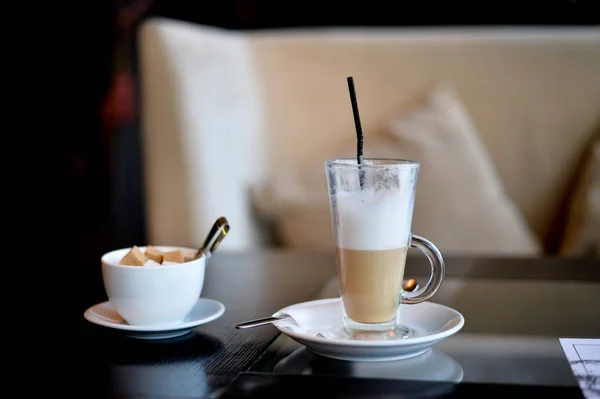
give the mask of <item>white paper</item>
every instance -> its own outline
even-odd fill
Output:
[[[584,395],[588,399],[600,399],[600,339],[560,338],[560,342],[574,374]]]

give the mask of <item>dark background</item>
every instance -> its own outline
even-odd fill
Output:
[[[53,211],[46,223],[60,223],[67,230],[67,239],[73,250],[73,259],[83,273],[83,285],[102,286],[98,259],[102,253],[114,248],[146,244],[144,233],[143,172],[140,164],[137,96],[136,29],[142,21],[151,17],[165,17],[232,29],[265,29],[320,26],[403,26],[410,27],[449,26],[571,26],[598,25],[600,13],[593,9],[598,0],[498,1],[473,2],[468,1],[274,1],[240,0],[203,1],[183,0],[121,0],[93,1],[85,3],[85,17],[80,36],[83,44],[76,47],[83,73],[77,82],[72,103],[77,112],[75,126],[62,132],[59,141],[50,136],[42,142],[46,149],[34,164],[41,188],[66,194],[48,199]],[[59,241],[64,244],[64,235]]]

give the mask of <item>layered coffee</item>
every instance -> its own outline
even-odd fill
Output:
[[[385,323],[395,319],[400,299],[406,258],[409,242],[412,213],[412,195],[403,195],[402,191],[378,190],[366,190],[358,192],[338,192],[335,201],[337,219],[336,242],[336,252],[340,291],[346,315],[354,322],[369,324]]]
[[[361,323],[383,323],[394,319],[396,315],[403,277],[407,248],[380,250],[361,250],[347,249],[336,247],[336,252],[338,259],[338,269],[341,292],[346,313],[352,320]]]

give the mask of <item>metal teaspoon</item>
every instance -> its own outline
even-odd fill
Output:
[[[256,319],[240,323],[236,325],[236,329],[245,329],[265,325],[289,319],[293,320],[291,316],[287,315],[282,315],[284,316],[276,317],[272,316],[263,318]],[[411,279],[403,281],[403,290],[411,292],[418,288],[418,285],[416,279]]]

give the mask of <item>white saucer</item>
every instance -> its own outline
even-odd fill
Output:
[[[127,323],[112,306],[108,301],[97,304],[87,309],[84,313],[85,319],[97,325],[124,331],[124,335],[134,338],[145,339],[163,339],[176,337],[184,335],[188,333],[195,327],[212,321],[220,317],[225,311],[225,306],[221,303],[215,300],[206,298],[199,298],[196,304],[182,323],[173,325],[151,326],[134,326]]]
[[[274,324],[280,331],[317,354],[328,357],[341,360],[364,361],[386,361],[403,359],[413,357],[424,353],[434,345],[459,331],[464,326],[464,318],[458,311],[446,306],[430,302],[424,302],[413,305],[401,305],[399,315],[401,322],[412,329],[415,334],[408,338],[404,338],[381,340],[356,340],[340,338],[338,332],[342,327],[342,307],[340,298],[332,298],[301,303],[286,307],[277,312],[272,316],[281,316],[285,314],[292,316],[296,323],[283,321]]]

